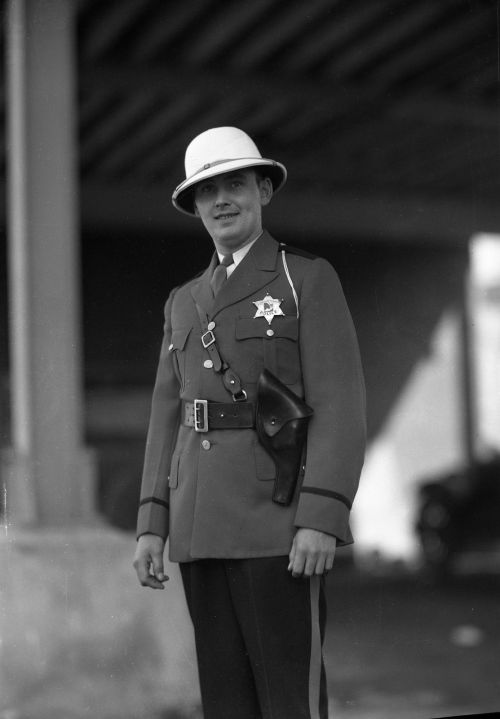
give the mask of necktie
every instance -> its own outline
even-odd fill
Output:
[[[215,297],[224,283],[227,279],[227,272],[226,268],[233,264],[233,258],[232,254],[223,255],[220,263],[215,269],[212,276],[210,283],[214,296]]]

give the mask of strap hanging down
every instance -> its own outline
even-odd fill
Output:
[[[291,288],[295,303],[296,307],[296,314],[298,320],[299,318],[299,305],[298,296],[295,289],[288,267],[286,259],[285,251],[283,248],[281,251],[283,265],[287,279]]]
[[[226,390],[231,393],[234,402],[240,402],[247,400],[247,393],[242,387],[241,381],[238,375],[229,366],[223,359],[218,348],[213,330],[216,326],[208,322],[208,318],[199,305],[195,303],[201,326],[203,330],[201,337],[201,341],[209,356],[212,361],[212,365],[215,372],[221,374],[223,384]]]

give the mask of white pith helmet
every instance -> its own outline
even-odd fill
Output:
[[[216,127],[208,130],[195,137],[187,147],[185,155],[185,165],[186,179],[178,185],[172,196],[172,201],[176,209],[195,217],[193,202],[193,190],[196,183],[211,177],[244,168],[263,168],[266,176],[270,178],[274,192],[278,191],[286,181],[287,173],[285,165],[270,159],[263,158],[253,140],[243,131],[234,127]]]

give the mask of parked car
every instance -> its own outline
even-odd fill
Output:
[[[495,453],[486,459],[477,462],[469,469],[463,468],[426,481],[420,486],[416,528],[426,569],[437,575],[443,576],[452,572],[458,557],[465,552],[474,552],[485,553],[500,545],[500,453]]]

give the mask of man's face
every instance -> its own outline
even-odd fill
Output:
[[[195,210],[212,238],[217,249],[223,253],[233,252],[259,235],[262,230],[262,207],[270,201],[272,194],[272,184],[268,178],[260,179],[252,169],[244,169],[213,177],[196,184],[194,195]]]

